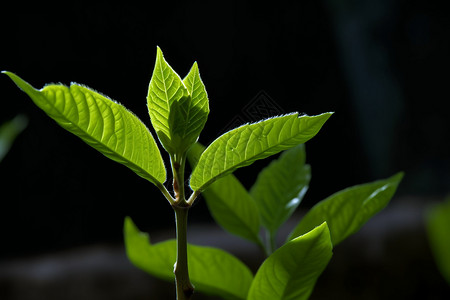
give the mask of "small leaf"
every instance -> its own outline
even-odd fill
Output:
[[[13,119],[8,121],[3,124],[0,124],[0,162],[4,158],[12,146],[14,141],[17,137],[26,127],[28,122],[27,118],[23,115],[18,115]]]
[[[195,62],[187,76],[183,80],[184,83],[190,95],[190,102],[182,105],[183,111],[182,115],[186,125],[184,126],[182,134],[179,136],[188,141],[189,146],[196,142],[205,125],[209,111],[209,102],[206,90],[200,76],[197,63]]]
[[[79,137],[88,144],[109,158],[126,166],[142,177],[157,185],[162,184],[166,179],[166,172],[163,161],[156,143],[147,127],[133,114],[120,104],[86,87],[74,83],[69,87],[61,85],[47,85],[42,90],[37,90],[13,73],[4,72],[26,93],[30,96],[34,103],[65,129]]]
[[[309,182],[311,177],[310,166],[305,164],[305,152],[304,145],[302,144],[283,152],[279,159],[273,161],[265,168],[261,171],[255,183],[251,188],[250,193],[256,202],[260,212],[263,226],[273,233],[289,218],[298,206],[307,190]]]
[[[199,246],[188,244],[188,251],[189,271],[190,279],[194,285],[197,291],[231,300],[245,299],[253,278],[251,271],[239,259],[224,251],[216,248]],[[173,267],[176,260],[176,240],[170,240],[155,244],[151,244],[147,234],[140,232],[136,226],[128,216],[125,220],[124,228],[125,244],[128,257],[135,266],[158,278],[173,282],[174,280]]]
[[[325,268],[332,256],[332,245],[327,224],[324,223],[302,236],[296,238],[281,247],[265,260],[259,269],[250,288],[247,300],[258,300],[262,299],[279,300],[299,300],[308,299],[318,278]]]
[[[258,244],[260,243],[259,233],[260,227],[260,219],[257,205],[251,196],[234,175],[230,174],[218,180],[209,186],[203,193],[205,199],[209,210],[216,222],[224,229],[233,234]],[[198,159],[205,148],[202,144],[197,143],[192,146],[188,152],[188,160],[194,167]]]
[[[191,176],[190,183],[191,188],[195,191],[201,191],[218,178],[229,174],[233,172],[238,168],[250,165],[255,161],[283,151],[305,142],[315,136],[332,113],[326,113],[315,116],[304,116],[298,117],[298,113],[293,113],[288,115],[272,118],[256,123],[243,125],[222,135],[210,144],[201,156],[198,163]]]
[[[389,178],[369,183],[354,186],[338,192],[321,201],[312,208],[303,218],[290,235],[289,239],[292,239],[310,230],[325,221],[327,222],[330,229],[333,245],[335,246],[350,235],[356,232],[374,215],[383,209],[388,203],[393,196],[404,174],[400,172]]]
[[[153,125],[161,142],[166,150],[172,154],[183,154],[192,144],[196,142],[206,122],[209,111],[208,100],[206,91],[200,77],[197,64],[195,62],[184,82],[166,61],[160,48],[158,46],[155,66],[149,86],[148,95],[147,99],[150,117]]]
[[[431,208],[427,215],[427,228],[430,245],[438,268],[446,280],[450,284],[450,209],[450,196],[446,201]]]

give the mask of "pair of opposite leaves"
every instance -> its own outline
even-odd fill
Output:
[[[12,72],[4,72],[26,93],[30,96],[33,102],[65,129],[81,138],[85,142],[111,159],[127,166],[137,174],[158,186],[162,185],[166,179],[166,170],[158,147],[152,135],[145,125],[133,114],[120,104],[82,85],[74,84],[69,86],[50,84],[38,91]],[[190,187],[195,191],[201,191],[217,179],[256,161],[303,143],[315,136],[332,113],[325,113],[315,116],[298,116],[298,112],[276,117],[251,124],[247,124],[225,133],[210,144],[202,154],[190,177]],[[157,48],[156,63],[150,83],[147,100],[151,121],[161,143],[172,158],[179,159],[197,140],[205,124],[209,111],[208,99],[204,85],[200,77],[196,62],[183,81],[164,59],[161,49]]]

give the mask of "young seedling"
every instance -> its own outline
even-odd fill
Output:
[[[209,114],[208,98],[196,62],[183,80],[164,59],[161,49],[157,48],[156,61],[148,92],[147,102],[151,123],[162,146],[168,154],[173,178],[172,193],[166,188],[166,168],[158,147],[151,133],[139,119],[120,104],[85,86],[73,83],[70,87],[52,84],[37,90],[12,72],[4,72],[48,115],[63,127],[109,158],[126,166],[158,188],[174,210],[176,223],[176,239],[151,245],[148,235],[140,232],[129,217],[125,218],[124,233],[127,255],[134,265],[161,279],[175,281],[177,300],[191,300],[194,290],[226,299],[308,299],[317,279],[331,259],[333,246],[355,232],[373,215],[382,209],[392,197],[402,177],[401,173],[384,180],[357,186],[341,191],[318,203],[300,222],[283,245],[276,245],[275,240],[278,229],[289,218],[300,203],[308,187],[310,176],[310,166],[305,164],[305,152],[303,144],[316,135],[332,113],[311,116],[292,113],[241,126],[223,134],[205,148],[197,142]],[[230,232],[257,244],[267,256],[255,276],[239,259],[220,249],[187,244],[187,215],[194,202],[202,192],[217,223]],[[247,191],[232,173],[237,169],[285,150],[285,152],[260,173],[251,190]],[[193,167],[189,179],[190,192],[185,189],[185,164],[188,157]],[[260,236],[261,226],[266,233],[266,239]]]

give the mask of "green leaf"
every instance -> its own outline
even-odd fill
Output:
[[[260,244],[259,232],[260,228],[260,219],[257,206],[255,202],[248,192],[234,175],[230,174],[218,180],[209,186],[203,193],[205,199],[209,210],[216,222],[224,229],[233,234],[258,244]],[[188,152],[188,160],[194,167],[198,159],[205,148],[202,144],[197,143],[192,146]]]
[[[222,250],[210,247],[197,246],[188,244],[189,276],[197,291],[231,300],[245,299],[253,278],[251,271],[238,259],[230,254]],[[155,244],[150,243],[148,235],[139,231],[139,230],[128,216],[125,220],[124,229],[125,243],[127,254],[131,262],[137,267],[156,277],[173,282],[174,280],[173,268],[176,260],[176,240],[170,240]]]
[[[163,161],[158,148],[150,132],[142,122],[133,114],[120,104],[86,87],[74,83],[69,87],[61,85],[47,85],[42,90],[37,90],[13,73],[4,72],[26,93],[30,96],[34,103],[65,129],[79,137],[88,144],[109,158],[126,166],[142,177],[157,185],[162,184],[166,179],[166,172]]]
[[[27,118],[23,115],[17,115],[15,118],[3,124],[0,124],[0,163],[11,148],[14,141],[17,137],[26,127],[28,122]]]
[[[182,154],[197,140],[206,122],[209,111],[208,100],[206,91],[200,76],[196,62],[183,82],[179,76],[170,66],[166,61],[160,48],[158,46],[155,66],[149,86],[147,101],[152,124],[161,142],[166,150],[172,154]]]
[[[187,76],[182,80],[187,88],[190,95],[190,102],[180,106],[184,108],[182,112],[184,122],[183,131],[181,135],[183,138],[189,140],[189,146],[196,142],[206,123],[209,112],[209,102],[205,86],[201,79],[197,63],[195,62]]]
[[[332,113],[326,113],[315,116],[304,116],[298,117],[298,113],[294,113],[286,115],[272,118],[256,123],[243,125],[222,135],[210,144],[201,156],[198,163],[191,176],[190,183],[191,188],[195,191],[203,191],[207,186],[220,177],[230,174],[238,168],[250,165],[255,161],[283,151],[305,142],[315,136]]]
[[[430,245],[438,268],[446,280],[450,285],[450,237],[449,233],[450,227],[450,196],[446,201],[431,208],[427,215],[427,228]]]
[[[250,288],[247,300],[258,300],[262,299],[279,300],[297,300],[308,299],[318,278],[325,268],[332,256],[332,245],[327,224],[325,222],[306,234],[295,239],[282,246],[266,259],[259,269]]]
[[[300,145],[285,151],[278,159],[273,161],[265,168],[261,171],[255,183],[251,188],[250,193],[255,200],[259,209],[263,226],[273,233],[289,218],[298,206],[307,190],[309,182],[311,177],[310,166],[305,164],[305,157],[306,157],[304,145]]]
[[[317,204],[308,212],[294,229],[289,238],[292,239],[310,230],[325,221],[327,222],[330,229],[333,245],[335,246],[349,236],[355,233],[374,215],[383,209],[388,203],[393,196],[403,176],[402,171],[389,178],[369,183],[354,186],[338,192],[321,201]]]

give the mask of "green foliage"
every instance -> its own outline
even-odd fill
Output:
[[[234,175],[230,174],[219,179],[213,183],[202,193],[208,206],[209,210],[217,223],[226,230],[231,233],[258,244],[262,244],[259,237],[260,225],[260,217],[257,206],[253,198]],[[192,166],[195,166],[201,154],[206,148],[202,145],[196,142],[188,152],[188,158]]]
[[[308,299],[319,276],[324,270],[332,256],[332,245],[328,228],[325,222],[308,233],[297,238],[287,243],[281,247],[265,260],[259,269],[249,291],[248,300],[270,299],[273,300],[297,300]]]
[[[316,135],[323,125],[333,113],[326,113],[315,116],[300,116],[296,113],[292,113],[287,115],[268,119],[257,123],[243,125],[222,135],[214,141],[207,148],[202,154],[190,178],[190,186],[195,191],[201,191],[218,178],[231,173],[237,169],[251,164],[255,161],[273,155],[307,141]]]
[[[0,163],[11,148],[14,141],[17,137],[26,127],[28,122],[26,117],[22,115],[17,115],[15,118],[0,125]]]
[[[207,294],[219,296],[225,299],[245,299],[253,279],[251,271],[240,261],[229,253],[217,248],[188,245],[190,276],[197,290]],[[151,244],[148,235],[139,231],[130,218],[126,218],[124,226],[125,245],[128,257],[134,265],[156,277],[166,280],[174,281],[173,267],[176,257],[176,240],[170,240],[155,244]]]
[[[431,208],[427,215],[427,228],[430,245],[437,265],[440,271],[450,285],[450,234],[449,236],[450,228],[450,197],[443,202]]]
[[[148,95],[147,99],[149,112],[152,124],[164,148],[170,153],[181,155],[194,143],[196,142],[206,122],[209,111],[209,107],[207,95],[204,85],[200,78],[197,62],[194,64],[186,78],[183,81],[164,59],[161,49],[158,46],[155,66],[149,86]]]
[[[266,229],[273,233],[289,218],[298,206],[306,193],[311,176],[310,166],[305,164],[306,157],[304,144],[301,144],[293,148],[282,153],[279,159],[273,161],[266,168],[262,170],[250,191],[251,195],[255,200],[260,211],[262,223]]]
[[[323,200],[313,207],[303,218],[290,235],[290,240],[309,231],[326,220],[330,229],[333,245],[335,246],[343,240],[360,229],[373,215],[377,213],[385,207],[393,196],[403,176],[403,172],[386,179],[351,187],[338,192]]]
[[[158,187],[174,209],[176,219],[177,239],[151,244],[147,234],[140,232],[129,217],[124,220],[124,236],[127,255],[134,265],[158,278],[176,282],[178,300],[190,300],[193,290],[191,280],[198,291],[228,299],[308,299],[316,282],[330,260],[334,246],[358,230],[372,216],[385,207],[394,194],[403,174],[399,173],[387,179],[352,187],[332,195],[312,208],[300,222],[286,242],[278,248],[274,241],[279,229],[293,213],[306,193],[311,177],[310,166],[306,164],[305,143],[317,134],[332,113],[309,116],[292,113],[241,126],[222,135],[206,147],[196,143],[209,115],[209,101],[196,62],[183,80],[167,63],[160,48],[157,48],[156,63],[149,86],[147,101],[151,123],[162,145],[170,156],[173,182],[173,197],[163,184],[166,180],[166,170],[158,147],[151,133],[139,119],[120,104],[86,87],[76,84],[69,86],[51,84],[37,90],[13,73],[5,72],[32,100],[40,108],[60,125],[106,156],[126,166]],[[257,244],[267,256],[254,277],[247,266],[229,253],[218,249],[187,244],[186,231],[187,212],[201,192],[204,196],[209,209],[217,223],[229,232]],[[284,152],[261,171],[249,192],[232,173],[237,169],[280,152]],[[185,196],[184,168],[186,157],[190,160],[193,169],[189,182],[192,192],[187,200]],[[261,237],[261,226],[267,234],[265,239]]]
[[[74,83],[69,87],[62,85],[47,85],[42,90],[37,90],[13,73],[5,72],[33,101],[43,111],[65,129],[79,137],[85,142],[109,158],[128,167],[140,176],[157,185],[163,183],[166,179],[166,172],[163,161],[155,141],[146,126],[133,114],[120,104],[86,87]]]

